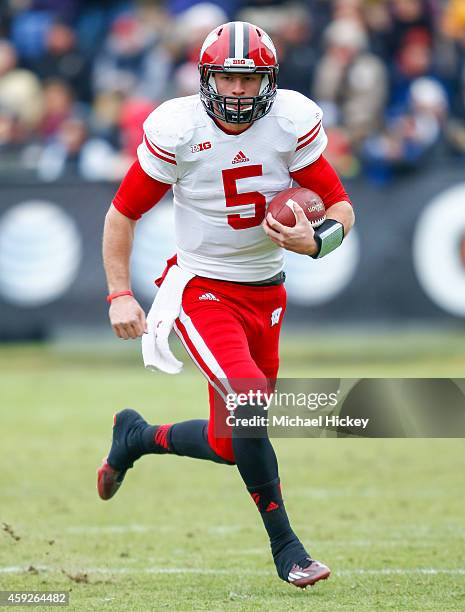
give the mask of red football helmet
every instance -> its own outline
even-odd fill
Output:
[[[224,24],[214,29],[206,38],[201,48],[199,65],[200,77],[200,97],[208,114],[229,123],[248,123],[262,117],[269,112],[276,96],[278,65],[275,47],[270,37],[260,28],[249,23],[237,21]],[[258,96],[242,97],[226,96],[218,94],[214,77],[215,72],[249,73],[263,74]]]

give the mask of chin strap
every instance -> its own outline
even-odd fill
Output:
[[[314,259],[318,259],[323,257],[337,248],[342,244],[344,237],[344,228],[341,222],[330,219],[328,219],[319,227],[315,231],[314,236],[316,243],[317,241],[318,248],[317,252],[310,256]]]

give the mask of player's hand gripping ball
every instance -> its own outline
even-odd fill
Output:
[[[319,195],[312,191],[305,188],[296,187],[290,188],[279,193],[271,200],[267,212],[271,213],[274,219],[283,225],[290,227],[295,227],[296,219],[293,209],[293,205],[296,204],[300,206],[314,229],[318,228],[326,219],[326,214],[323,202]]]

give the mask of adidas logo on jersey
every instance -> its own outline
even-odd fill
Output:
[[[234,158],[231,163],[233,164],[237,164],[247,162],[251,160],[247,157],[245,155],[242,151],[239,151]]]
[[[214,295],[215,294],[210,293],[205,293],[198,298],[200,300],[221,301]]]

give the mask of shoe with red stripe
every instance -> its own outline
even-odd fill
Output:
[[[126,409],[114,415],[114,419],[112,445],[108,457],[104,459],[102,465],[97,471],[97,488],[100,499],[107,500],[113,497],[121,486],[128,469],[132,468],[134,463],[141,455],[138,443],[140,436],[140,432],[144,430],[148,425],[146,421],[134,410],[130,409]]]
[[[309,564],[304,567],[297,564],[293,565],[289,573],[287,581],[294,586],[305,589],[308,586],[312,586],[320,580],[325,580],[331,575],[331,570],[323,564],[315,560],[308,558]]]

